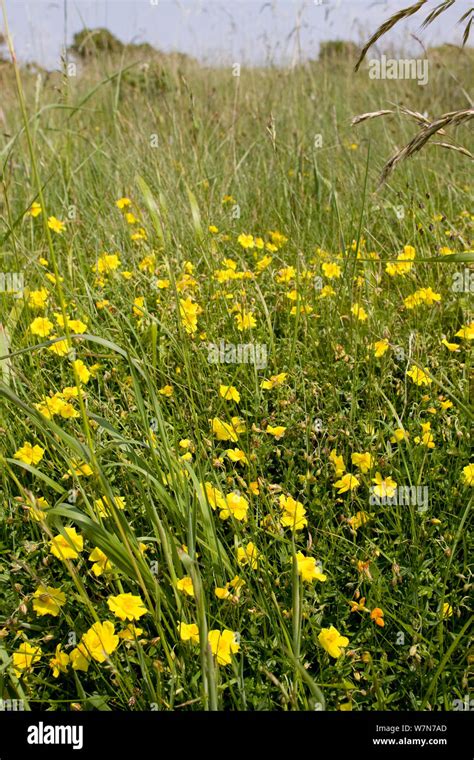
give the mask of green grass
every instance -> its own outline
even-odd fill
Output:
[[[395,116],[349,128],[352,116],[399,103],[434,117],[464,105],[469,51],[430,69],[430,86],[374,80],[343,62],[314,63],[288,70],[213,69],[170,63],[164,88],[130,76],[139,66],[111,58],[93,61],[74,77],[21,74],[25,112],[9,65],[0,68],[5,125],[1,151],[0,233],[3,271],[24,273],[24,298],[0,293],[0,349],[3,382],[0,386],[0,697],[22,698],[31,709],[91,709],[376,710],[449,709],[467,693],[470,624],[469,525],[470,490],[462,478],[470,454],[469,343],[454,334],[472,320],[470,293],[452,291],[452,274],[468,267],[466,252],[472,249],[471,169],[467,158],[433,145],[400,166],[381,193],[373,193],[383,163],[414,134],[417,125]],[[67,654],[94,622],[112,621],[118,634],[125,626],[106,605],[109,596],[127,592],[140,596],[148,611],[137,624],[144,632],[135,640],[121,643],[103,663],[92,659],[87,672],[67,667],[56,679],[49,664],[58,643]],[[84,385],[69,358],[50,352],[51,336],[35,337],[28,328],[36,317],[59,313],[87,324],[82,338],[71,338],[78,359],[98,369]],[[376,471],[403,486],[428,486],[430,503],[425,513],[412,505],[369,505],[369,488]],[[265,344],[269,366],[208,363],[208,342]],[[236,489],[249,501],[248,522],[220,519],[201,490],[206,481],[228,494]],[[34,407],[44,398],[76,384],[78,417],[48,419]],[[228,665],[217,665],[207,645],[207,630],[236,631],[241,646]],[[85,543],[79,557],[63,563],[50,553],[50,538],[74,525]],[[31,598],[41,583],[63,590],[67,600],[56,617],[36,615]],[[280,526],[279,496],[292,496],[304,505],[308,524],[301,532]],[[357,490],[338,496],[330,454],[334,449],[361,483]],[[318,641],[319,632],[332,624],[350,640],[341,658],[331,658]],[[246,424],[236,443],[217,440],[209,421],[239,416]],[[11,658],[25,640],[41,648],[42,657],[18,679]],[[296,552],[318,559],[328,580],[305,583],[298,577]],[[416,260],[408,273],[390,278],[385,268],[408,244],[416,248]],[[251,234],[269,242],[276,229],[288,239],[273,251],[243,249],[238,235]],[[201,307],[194,336],[187,332],[180,316],[179,299],[191,296]],[[427,286],[441,294],[441,302],[405,309],[404,298]],[[104,252],[119,255],[121,266],[98,283],[93,267]],[[226,258],[254,276],[221,283],[214,277]],[[41,462],[30,466],[13,457],[26,440],[45,449]],[[88,557],[96,546],[107,554],[114,571],[95,577]],[[213,591],[238,575],[245,583],[237,600],[218,599]],[[236,550],[252,541],[259,551],[257,568],[238,564]],[[200,644],[180,641],[177,621],[199,624]],[[368,609],[382,608],[386,626],[378,627],[367,612],[350,612],[358,593]],[[254,314],[256,325],[240,333],[231,307],[236,305]],[[140,224],[128,225],[114,201],[128,196]],[[353,452],[371,452],[372,470],[362,475],[350,461]],[[28,293],[44,287],[49,292],[45,311],[31,307]],[[431,385],[416,386],[406,372],[417,366],[429,370]],[[31,495],[48,500],[45,519],[31,518]],[[435,449],[415,443],[425,422],[431,422]],[[90,477],[65,476],[77,459],[91,465]],[[221,399],[219,385],[234,385],[241,395],[239,404]],[[261,381],[284,371],[287,380],[272,390],[261,389]],[[323,261],[338,263],[342,277],[329,281],[322,271]],[[246,454],[247,464],[233,463],[223,452],[236,446]],[[45,221],[52,215],[67,223],[61,235],[49,230]],[[196,597],[178,591],[178,579],[191,576]],[[387,337],[390,350],[377,359],[372,343]],[[108,497],[112,513],[101,518],[94,501]],[[371,519],[355,531],[348,520],[361,511]],[[336,292],[324,299],[315,285],[317,276]],[[395,428],[409,431],[408,442],[390,443]],[[293,266],[296,274],[288,283],[278,281],[278,271]],[[286,295],[295,289],[311,311],[297,307]],[[446,246],[465,257],[440,260],[439,249]],[[183,462],[182,439],[191,439],[192,461]],[[129,236],[136,226],[146,230],[146,239],[134,243]],[[25,214],[35,200],[45,211],[34,219]],[[269,425],[287,428],[279,441],[266,431]],[[350,307],[362,304],[369,318],[360,322]],[[258,274],[257,261],[268,252],[272,262]],[[450,352],[440,341],[459,342],[459,352]],[[58,288],[47,275],[52,271],[63,278]],[[134,299],[140,297],[141,314],[133,314]],[[157,289],[156,280],[169,280],[169,288]],[[455,136],[466,146],[467,129]],[[171,398],[158,392],[170,384]],[[123,511],[113,496],[126,500]],[[442,617],[446,602],[453,614]]]

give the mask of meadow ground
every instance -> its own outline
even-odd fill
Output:
[[[184,59],[170,59],[158,68],[102,56],[59,75],[21,71],[24,110],[11,65],[0,66],[2,119],[0,229],[3,277],[0,344],[0,697],[47,710],[231,709],[236,710],[453,710],[469,701],[469,510],[474,474],[470,461],[469,342],[472,338],[472,165],[464,155],[432,145],[400,166],[380,192],[373,193],[384,161],[411,138],[419,126],[400,112],[350,128],[352,116],[400,104],[432,117],[464,106],[472,54],[468,50],[446,57],[430,53],[430,84],[370,79],[364,67],[354,75],[353,62],[334,58],[285,69],[205,68]],[[469,148],[468,130],[460,127],[455,137]],[[12,273],[24,279],[15,298]]]

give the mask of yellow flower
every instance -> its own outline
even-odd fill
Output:
[[[70,329],[73,334],[82,334],[86,332],[88,325],[82,321],[77,319],[68,320],[68,325]]]
[[[78,411],[74,408],[72,404],[67,402],[63,402],[61,406],[60,412],[60,416],[65,419],[76,418],[80,416]]]
[[[81,670],[87,672],[90,662],[90,655],[85,645],[82,641],[77,647],[73,649],[70,653],[70,663],[72,666],[73,670]]]
[[[377,471],[375,477],[371,481],[376,484],[373,488],[373,492],[376,496],[381,497],[386,497],[390,498],[393,497],[397,489],[397,484],[390,476],[384,479],[381,474],[381,473]]]
[[[130,238],[133,241],[137,241],[146,240],[147,238],[147,234],[145,229],[143,228],[139,228],[136,232],[131,235]]]
[[[117,207],[121,210],[125,208],[126,207],[131,205],[131,200],[126,197],[122,197],[115,202]]]
[[[35,497],[32,495],[28,502],[27,506],[29,515],[32,520],[39,521],[43,520],[46,516],[46,512],[43,510],[47,510],[50,506],[44,497]]]
[[[145,300],[144,296],[139,296],[134,299],[132,307],[132,312],[135,317],[141,317],[145,316],[145,312],[144,312],[142,307],[144,306]]]
[[[238,493],[232,492],[225,496],[225,504],[221,506],[221,510],[219,516],[223,521],[232,517],[239,521],[247,521],[247,513],[249,505],[246,499]]]
[[[286,427],[280,426],[274,426],[268,425],[265,432],[269,434],[274,436],[276,440],[280,440],[284,435],[286,431]]]
[[[318,640],[321,645],[328,653],[332,658],[339,658],[343,653],[342,649],[349,644],[349,640],[346,636],[341,636],[337,629],[331,625],[330,628],[324,628],[319,632]]]
[[[337,455],[336,449],[333,449],[329,455],[329,459],[333,465],[335,469],[335,474],[337,477],[342,475],[345,472],[346,468],[342,455]]]
[[[66,404],[66,403],[57,393],[52,397],[44,397],[41,402],[34,405],[39,412],[48,419],[52,419],[54,415],[61,413]]]
[[[245,432],[246,427],[245,422],[245,421],[240,418],[236,416],[235,416],[231,418],[231,424],[233,428],[236,432],[238,434]]]
[[[285,244],[287,242],[288,238],[284,235],[278,231],[269,231],[269,235],[273,244],[277,246],[281,246]]]
[[[22,447],[15,452],[14,458],[23,462],[30,465],[35,465],[39,463],[42,459],[44,454],[44,449],[37,445],[32,446],[30,442],[25,442]]]
[[[147,236],[146,231],[143,227],[139,227],[137,231],[132,234],[134,235],[130,235],[130,240],[147,240]]]
[[[232,655],[238,652],[241,646],[237,642],[237,637],[235,633],[227,629],[220,631],[216,629],[209,631],[208,638],[212,653],[216,658],[217,663],[220,665],[227,665],[231,663]]]
[[[407,375],[411,378],[414,383],[419,386],[425,385],[429,385],[433,382],[428,373],[430,371],[425,366],[424,370],[414,365],[411,370],[407,371]]]
[[[441,301],[441,295],[433,291],[431,287],[421,289],[420,293],[422,294],[422,298],[424,302],[428,305],[432,305],[433,303]]]
[[[274,376],[271,376],[269,380],[262,380],[260,387],[264,389],[272,390],[273,388],[278,387],[284,383],[288,373],[284,372]]]
[[[255,244],[254,238],[252,235],[246,234],[240,234],[237,239],[237,242],[245,249],[250,249],[254,248]]]
[[[173,396],[173,387],[170,385],[165,385],[158,391],[160,394],[169,398]]]
[[[377,341],[373,344],[374,354],[376,358],[380,358],[385,354],[389,347],[389,341],[386,339],[382,339]]]
[[[375,621],[376,624],[381,627],[384,627],[385,623],[384,618],[383,620],[384,614],[384,613],[382,609],[378,607],[377,607],[372,610],[370,614],[370,618]]]
[[[370,520],[370,515],[362,511],[359,511],[353,516],[348,520],[349,523],[354,530],[356,530],[365,524]]]
[[[71,344],[67,340],[63,339],[64,340],[59,340],[49,346],[48,345],[48,350],[54,353],[58,356],[66,356],[71,350]],[[54,339],[58,336],[50,335],[51,339]]]
[[[445,619],[452,616],[453,614],[453,609],[451,605],[449,603],[445,602],[446,603],[443,603],[442,611],[442,615],[443,619]]]
[[[394,432],[393,436],[389,439],[393,443],[397,443],[403,440],[408,440],[409,436],[409,433],[402,428],[397,428]]]
[[[249,565],[251,569],[256,569],[258,565],[258,558],[260,553],[254,543],[250,542],[245,546],[238,547],[237,552],[237,560],[239,564],[244,565]]]
[[[92,375],[89,370],[82,360],[77,359],[72,362],[72,365],[76,371],[78,375],[80,382],[86,385]]]
[[[145,271],[151,274],[154,272],[156,264],[156,256],[153,254],[145,256],[140,262],[138,266],[140,271]]]
[[[178,622],[178,630],[180,637],[182,641],[191,641],[191,643],[199,644],[199,627],[195,624],[187,624],[183,622]]]
[[[255,327],[256,323],[256,320],[252,313],[242,310],[241,312],[236,314],[235,317],[237,325],[237,329],[242,332],[243,331]]]
[[[225,507],[225,498],[222,492],[207,481],[204,485],[205,490],[207,499],[212,509],[221,508]]]
[[[49,660],[49,664],[53,671],[53,677],[57,678],[61,672],[67,672],[67,667],[69,663],[69,655],[66,653],[61,651],[63,645],[57,644],[55,652],[55,656]]]
[[[33,595],[33,608],[38,616],[51,615],[54,617],[58,616],[61,608],[66,603],[66,596],[61,590],[50,586],[40,585]]]
[[[453,403],[448,399],[446,400],[440,400],[440,405],[443,411],[445,411],[448,409],[453,407]]]
[[[184,576],[183,578],[177,581],[177,589],[182,592],[189,596],[194,597],[195,593],[192,578],[189,576]]]
[[[459,337],[466,340],[474,340],[474,321],[462,327],[459,331],[455,333],[455,337]]]
[[[239,404],[240,398],[240,394],[234,386],[220,385],[219,393],[222,398],[226,400],[232,400]]]
[[[41,205],[37,202],[33,202],[29,210],[25,214],[34,218],[38,216],[42,211],[42,209]]]
[[[388,262],[386,266],[386,272],[393,277],[399,274],[405,274],[409,272],[413,265],[412,263],[415,258],[416,254],[415,248],[409,245],[406,245],[401,253],[397,257],[397,263]]]
[[[325,276],[329,279],[337,279],[341,277],[341,268],[338,264],[326,262],[322,263],[322,269]]]
[[[58,234],[61,234],[65,228],[65,224],[54,216],[50,216],[48,219],[48,227],[53,231]]]
[[[110,596],[107,601],[109,609],[121,620],[137,620],[143,615],[147,614],[147,611],[140,597],[129,593],[122,593],[116,596]]]
[[[433,291],[431,287],[426,288],[422,288],[416,291],[404,299],[404,304],[407,309],[412,309],[422,304],[431,305],[436,302],[441,301],[441,295]]]
[[[464,484],[470,486],[474,486],[474,463],[471,463],[463,468],[463,476]]]
[[[356,303],[352,306],[351,310],[352,314],[360,321],[365,321],[368,319],[368,315],[364,309],[360,304]]]
[[[75,528],[67,527],[63,531],[67,535],[59,534],[50,541],[50,550],[52,554],[60,560],[69,559],[76,559],[83,548],[83,537],[76,532]]]
[[[42,337],[46,337],[50,335],[52,331],[54,326],[52,322],[47,318],[42,317],[38,317],[34,319],[29,328],[32,334]]]
[[[117,254],[111,254],[103,253],[98,259],[96,264],[91,268],[99,274],[105,275],[118,269],[121,265],[120,259]]]
[[[102,517],[107,517],[111,515],[113,506],[117,509],[124,510],[126,505],[124,498],[120,496],[114,495],[112,504],[108,497],[100,498],[94,501],[94,506],[97,510],[98,514]]]
[[[59,276],[58,280],[57,280],[56,276],[52,273],[48,273],[47,272],[46,277],[53,285],[57,285],[57,281],[62,282],[64,281],[64,278],[60,276]]]
[[[182,324],[186,332],[191,335],[195,334],[197,330],[197,317],[202,312],[202,308],[189,297],[188,298],[179,300],[179,312]]]
[[[301,314],[309,314],[313,312],[313,308],[311,305],[301,302],[300,301],[299,306],[293,306],[290,312],[290,314],[294,316],[295,315],[299,312]]]
[[[233,425],[223,422],[219,418],[215,417],[212,421],[212,431],[218,440],[225,441],[229,440],[235,442],[238,440],[238,435]]]
[[[296,531],[302,530],[307,524],[306,511],[302,504],[294,499],[290,496],[286,497],[283,493],[279,498],[279,504],[283,512],[280,522],[283,527],[289,527]]]
[[[302,576],[303,581],[310,582],[317,580],[323,582],[327,580],[327,576],[322,573],[315,560],[313,557],[305,557],[300,551],[296,555],[298,573]]]
[[[225,453],[226,453],[230,460],[235,463],[240,462],[244,464],[249,464],[248,460],[245,454],[242,450],[238,449],[227,449]]]
[[[219,587],[215,588],[215,593],[216,597],[223,600],[226,599],[230,599],[234,602],[238,602],[240,595],[242,589],[245,583],[237,574],[230,582],[226,583],[225,587]]]
[[[452,343],[448,342],[445,338],[441,340],[441,344],[445,346],[450,352],[459,352],[460,348],[459,344],[455,343]]]
[[[336,291],[329,285],[325,285],[321,290],[320,294],[320,298],[326,298],[335,295]]]
[[[434,438],[433,434],[431,430],[431,422],[421,423],[422,431],[422,435],[414,437],[414,442],[417,444],[423,445],[430,449],[435,448]]]
[[[42,652],[40,647],[31,645],[27,640],[21,644],[16,652],[13,653],[13,664],[15,673],[19,678],[23,673],[23,671],[28,670],[41,658]]]
[[[143,634],[143,629],[139,628],[132,624],[129,624],[126,628],[120,631],[118,635],[120,639],[127,641],[134,641]]]
[[[256,269],[258,273],[260,273],[270,265],[272,261],[272,257],[266,254],[262,258],[257,261],[256,265]]]
[[[365,604],[367,598],[363,597],[358,601],[350,601],[351,608],[350,613],[358,612],[369,612]],[[358,565],[365,565],[359,559]],[[358,566],[359,573],[361,570]]]
[[[368,452],[362,453],[353,453],[351,457],[352,464],[358,467],[362,473],[368,472],[371,468],[373,464],[373,459],[372,455]]]
[[[280,270],[276,276],[276,282],[280,284],[284,283],[288,283],[296,278],[296,269],[292,266],[288,266]]]
[[[93,471],[91,467],[86,463],[82,462],[72,462],[72,465],[68,472],[68,475],[83,476],[88,477],[92,475]]]
[[[82,640],[90,657],[100,663],[105,661],[108,657],[117,647],[119,643],[119,639],[115,632],[114,625],[108,620],[103,623],[97,622],[83,635]]]
[[[354,490],[359,487],[360,483],[358,479],[354,476],[348,473],[334,483],[334,486],[339,489],[337,493],[340,494],[350,491]]]
[[[103,551],[96,546],[89,555],[89,561],[94,563],[92,567],[92,572],[98,577],[104,573],[109,571],[112,569],[112,565],[110,561]]]
[[[30,291],[28,299],[28,305],[32,308],[40,309],[44,309],[49,296],[49,294],[46,288],[43,288],[39,290]]]

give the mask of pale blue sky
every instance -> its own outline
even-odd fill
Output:
[[[297,51],[295,34],[291,34],[299,18],[300,22],[300,49],[303,57],[316,58],[319,42],[326,39],[352,39],[358,42],[363,39],[396,10],[411,4],[409,0],[326,0],[320,5],[314,0],[6,0],[9,21],[18,57],[23,60],[34,60],[49,68],[57,67],[65,33],[65,5],[67,10],[67,41],[85,25],[89,27],[105,26],[124,41],[147,41],[163,51],[180,50],[212,63],[264,63],[269,57],[277,63],[294,60]],[[468,0],[457,0],[454,7],[427,29],[420,31],[421,14],[401,24],[390,38],[394,43],[407,45],[419,55],[421,48],[410,36],[410,32],[420,36],[425,44],[461,41],[462,29],[457,23],[458,18],[472,5]],[[439,0],[432,0],[427,6],[431,8],[438,4]]]

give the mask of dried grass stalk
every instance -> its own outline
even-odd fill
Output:
[[[418,0],[418,2],[399,11],[393,15],[378,28],[363,48],[355,67],[355,71],[357,72],[369,49],[379,38],[383,36],[398,23],[402,20],[415,14],[425,5],[428,0]],[[456,0],[442,0],[442,2],[431,11],[424,20],[421,25],[423,28],[429,25],[443,13],[455,4]],[[470,33],[471,26],[474,20],[474,8],[471,8],[459,18],[459,23],[467,22],[463,34],[463,46],[467,43]]]
[[[408,158],[423,148],[432,136],[448,126],[458,126],[474,118],[474,109],[465,109],[448,113],[443,115],[434,121],[424,126],[408,144],[390,158],[385,165],[382,171],[377,189],[381,187],[386,181],[398,163]],[[466,155],[471,155],[464,149],[457,150]]]
[[[386,34],[389,30],[403,19],[409,17],[417,12],[422,6],[426,4],[427,0],[419,0],[415,4],[401,10],[396,13],[381,25],[371,37],[362,50],[354,70],[357,72],[369,49],[379,38]]]
[[[454,145],[454,144],[435,141],[432,141],[430,144],[453,150],[462,154],[474,160],[474,155],[467,149],[462,146]]]
[[[377,117],[395,113],[395,111],[391,110],[380,110],[378,111],[365,113],[360,115],[353,118],[351,122],[351,126],[354,126],[365,121],[369,119],[375,118]]]

